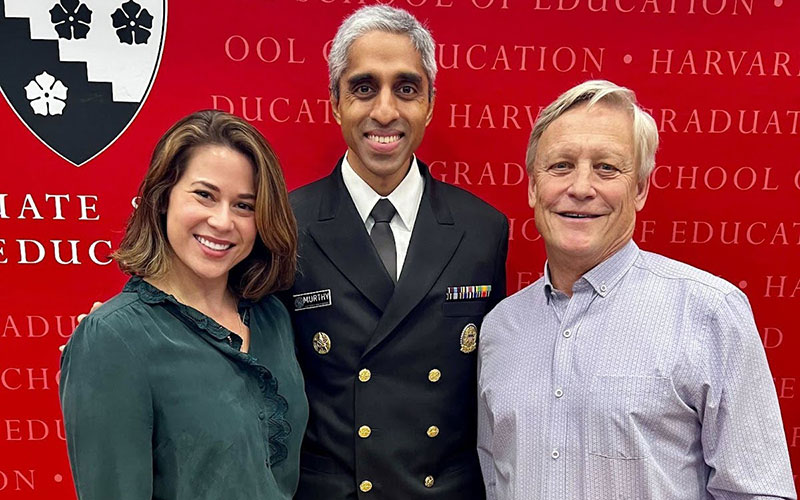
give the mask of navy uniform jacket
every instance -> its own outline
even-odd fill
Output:
[[[305,377],[310,416],[301,457],[301,473],[297,500],[349,499],[483,499],[485,495],[476,449],[476,336],[483,316],[505,296],[505,266],[509,228],[505,216],[470,193],[432,178],[426,166],[418,162],[426,184],[402,271],[396,286],[386,272],[341,177],[341,161],[331,175],[295,191],[289,196],[298,222],[299,240],[298,277],[286,300],[294,322],[297,354]],[[446,301],[448,287],[492,285],[489,297]]]

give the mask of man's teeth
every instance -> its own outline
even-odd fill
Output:
[[[396,142],[400,140],[400,136],[398,135],[389,136],[367,135],[368,139],[372,141],[377,142],[384,144]]]
[[[591,218],[596,217],[595,215],[591,214],[587,214],[567,213],[562,213],[563,216],[570,218]]]
[[[220,244],[212,242],[200,236],[196,236],[196,239],[203,245],[213,250],[220,251],[226,250],[232,247],[232,244]]]

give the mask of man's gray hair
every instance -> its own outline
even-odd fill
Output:
[[[361,36],[372,31],[378,31],[409,36],[415,48],[420,54],[423,67],[428,78],[429,90],[429,100],[434,96],[434,83],[437,70],[435,56],[435,46],[434,41],[428,29],[409,13],[404,10],[382,5],[362,7],[345,19],[339,28],[333,40],[328,58],[330,91],[335,101],[339,99],[339,86],[340,80],[347,67],[348,55],[351,45]]]
[[[604,80],[590,80],[573,87],[562,94],[542,111],[535,123],[529,140],[526,157],[526,167],[529,175],[532,174],[539,140],[547,127],[562,115],[574,106],[585,103],[590,107],[599,102],[624,109],[630,112],[633,118],[633,136],[635,155],[634,161],[638,169],[639,182],[644,182],[649,176],[655,165],[655,154],[659,141],[657,126],[653,117],[638,104],[634,92],[629,89]]]

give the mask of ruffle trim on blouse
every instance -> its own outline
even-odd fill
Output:
[[[262,392],[266,398],[268,418],[268,442],[270,454],[269,464],[272,466],[286,459],[288,455],[286,441],[292,430],[291,425],[286,418],[288,410],[288,401],[278,393],[278,381],[267,368],[259,364],[255,357],[232,349],[227,349],[228,345],[225,341],[221,349],[226,354],[249,366],[256,371],[263,384]],[[206,332],[219,341],[223,341],[232,333],[214,320],[193,308],[177,301],[174,296],[168,294],[148,283],[139,277],[132,277],[125,286],[123,291],[137,293],[142,301],[149,304],[155,304],[166,302],[172,305],[181,315],[201,330]],[[249,315],[253,302],[246,299],[239,299],[238,310],[249,327]]]

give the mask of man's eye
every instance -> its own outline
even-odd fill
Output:
[[[570,164],[566,162],[560,162],[553,164],[550,168],[551,170],[562,171],[568,170],[570,168]]]
[[[354,93],[358,95],[367,95],[371,93],[372,89],[369,85],[359,85],[354,88]]]
[[[399,92],[404,95],[411,95],[416,94],[417,91],[415,87],[410,85],[404,85],[399,88]]]
[[[601,172],[608,173],[615,172],[618,170],[615,166],[608,164],[604,163],[600,163],[597,167]]]

